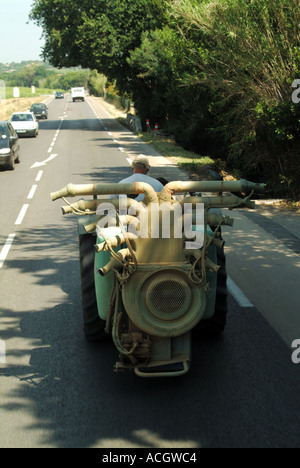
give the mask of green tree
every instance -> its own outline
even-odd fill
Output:
[[[104,92],[104,88],[106,87],[106,83],[107,79],[104,75],[98,73],[97,70],[93,70],[90,74],[87,84],[88,90],[89,88],[90,93],[96,96],[103,96]]]
[[[90,73],[88,70],[82,70],[80,71],[69,71],[57,77],[54,83],[54,87],[57,88],[63,89],[67,91],[68,90],[72,87],[86,87]]]
[[[223,156],[246,176],[269,179],[274,187],[286,187],[295,194],[300,185],[299,142],[299,106],[291,102],[293,79],[299,78],[300,56],[299,24],[300,20],[299,0],[70,0],[34,0],[30,17],[43,28],[45,39],[44,58],[57,67],[80,66],[94,70],[87,80],[91,87],[97,86],[98,74],[104,74],[117,90],[133,98],[143,120],[149,118],[157,120],[174,134],[179,142],[196,151],[209,152],[214,156]],[[60,78],[64,90],[71,86],[71,77]]]
[[[112,81],[116,80],[118,88],[125,92],[131,92],[133,78],[130,67],[127,62],[130,52],[139,45],[143,31],[150,30],[160,25],[163,19],[161,7],[158,3],[146,0],[34,0],[30,17],[39,25],[42,26],[45,38],[45,46],[43,50],[44,57],[53,65],[59,67],[80,65],[85,68],[94,69],[105,75]]]
[[[201,49],[201,35],[193,31],[184,36],[171,24],[161,29],[145,33],[140,47],[131,52],[129,62],[137,77],[140,91],[134,97],[135,105],[143,121],[149,118],[153,124],[157,122],[167,131],[176,136],[176,141],[187,149],[191,149],[202,154],[212,153],[219,157],[223,156],[223,147],[221,138],[217,135],[213,134],[211,130],[215,123],[215,117],[211,111],[211,104],[215,96],[207,83],[206,74],[200,71],[194,63],[194,48]]]
[[[208,84],[215,96],[211,106],[212,113],[216,116],[214,133],[222,134],[231,162],[248,174],[263,173],[277,186],[286,181],[289,188],[299,186],[299,112],[291,102],[292,83],[299,68],[299,51],[300,39],[299,32],[300,12],[298,0],[219,0],[215,1],[178,0],[169,2],[169,9],[181,31],[188,36],[191,32],[199,34],[200,47],[195,44],[193,61],[200,77],[199,81]]]

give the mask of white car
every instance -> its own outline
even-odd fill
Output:
[[[18,136],[31,136],[36,137],[38,134],[39,124],[33,112],[27,111],[22,112],[16,112],[11,115],[10,121]]]

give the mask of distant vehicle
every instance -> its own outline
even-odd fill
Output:
[[[18,136],[29,136],[36,137],[38,134],[39,124],[33,112],[27,111],[23,112],[16,112],[11,115],[10,121]]]
[[[15,131],[10,122],[4,121],[0,121],[0,167],[4,166],[11,170],[15,169],[14,168],[14,163],[20,163],[20,149],[18,136]]]
[[[33,112],[37,119],[47,119],[48,117],[48,109],[45,103],[36,103],[34,105],[33,103],[30,109],[30,112]]]
[[[71,88],[71,92],[72,100],[73,102],[78,101],[84,101],[85,99],[85,92],[84,87],[79,87],[75,88]]]
[[[64,98],[64,94],[61,92],[59,91],[55,93],[55,99],[63,99]]]

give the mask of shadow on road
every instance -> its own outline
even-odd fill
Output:
[[[75,225],[71,218],[66,218],[65,226],[48,225],[45,229],[22,230],[18,260],[7,261],[7,273],[14,277],[14,272],[24,273],[41,297],[32,302],[31,292],[28,287],[28,298],[24,295],[22,309],[17,298],[0,311],[1,320],[8,324],[0,338],[8,342],[7,364],[0,366],[1,379],[12,379],[14,390],[2,395],[1,408],[8,418],[10,413],[29,413],[33,422],[27,426],[20,445],[31,445],[30,432],[39,434],[34,446],[71,447],[296,447],[300,444],[299,425],[299,368],[291,362],[291,352],[268,324],[254,308],[240,310],[231,298],[227,333],[218,340],[194,341],[191,372],[182,378],[162,379],[141,379],[132,374],[113,374],[113,365],[118,358],[111,340],[91,344],[85,341],[81,327],[79,271]],[[30,356],[24,361],[24,354]],[[8,391],[10,385],[3,387]],[[15,289],[18,296],[18,284]],[[32,252],[36,254],[33,261]]]

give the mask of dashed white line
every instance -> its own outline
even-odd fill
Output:
[[[14,239],[16,235],[14,232],[13,234],[9,234],[9,235],[1,251],[0,256],[0,269],[1,269],[5,261],[11,247],[13,243]]]
[[[15,225],[19,225],[21,224],[23,220],[27,210],[29,206],[28,204],[24,204],[20,211],[20,212],[15,223]]]
[[[4,340],[0,340],[0,363],[2,364],[6,364],[6,344]]]
[[[126,159],[130,166],[132,165],[132,159],[130,158],[126,158]]]
[[[32,199],[34,195],[37,188],[37,186],[35,183],[31,188],[31,189],[27,197],[27,199]]]
[[[0,269],[2,268],[12,245],[17,234],[13,233],[8,235],[8,237],[0,253]],[[17,218],[14,225],[21,225],[28,209],[29,204],[24,204],[21,209]],[[30,200],[33,198],[37,188],[37,184],[33,184],[26,199]],[[62,122],[61,120],[59,127],[53,140],[48,150],[48,154],[52,152],[52,149],[55,144]],[[51,154],[47,160],[40,163],[35,163],[32,168],[39,165],[43,165],[53,159],[58,155],[56,154]],[[43,170],[39,170],[39,171],[36,177],[35,182],[39,182],[41,179],[43,174]],[[1,359],[1,348],[0,350],[0,362],[6,362]]]
[[[43,174],[43,170],[40,170],[37,175],[36,180],[35,178],[35,182],[39,182],[40,181]]]

